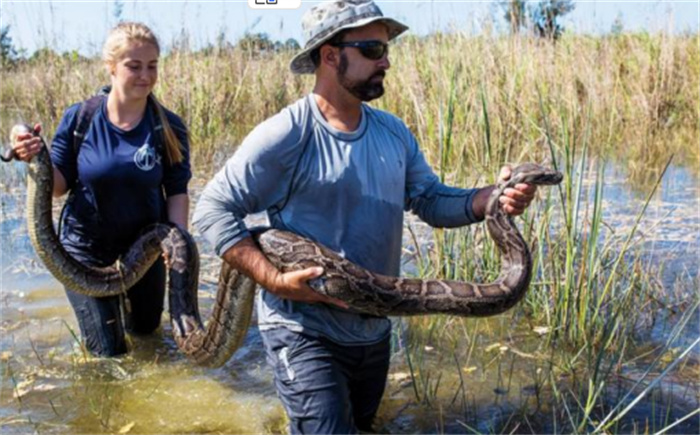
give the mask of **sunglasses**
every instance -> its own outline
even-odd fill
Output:
[[[357,48],[364,57],[371,60],[378,60],[384,57],[388,52],[388,44],[378,40],[370,40],[366,41],[360,41],[342,42],[331,44],[335,47],[352,47]]]

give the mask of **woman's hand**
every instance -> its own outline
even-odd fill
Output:
[[[27,130],[26,125],[20,124],[16,125],[12,128],[11,135],[11,144],[14,155],[20,160],[28,162],[41,150],[42,144],[42,139],[38,136],[41,131],[41,125],[37,123],[34,127],[34,131]]]

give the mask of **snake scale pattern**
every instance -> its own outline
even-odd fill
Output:
[[[198,291],[199,257],[195,242],[187,232],[171,224],[156,224],[149,226],[127,252],[114,265],[104,268],[87,267],[72,258],[63,248],[54,229],[52,212],[53,170],[46,145],[29,163],[27,182],[27,221],[29,236],[38,256],[55,278],[65,286],[87,295],[101,297],[123,293],[141,278],[161,254],[166,253],[171,261],[168,276],[169,308],[174,339],[181,351],[198,364],[214,367],[224,364],[242,343],[251,320],[256,283],[224,262],[221,269],[216,298],[211,317],[205,329],[199,313],[197,295]],[[268,259],[283,272],[317,266],[324,267],[324,274],[308,283],[318,292],[346,302],[352,310],[378,316],[405,316],[443,313],[461,316],[491,316],[507,310],[524,297],[531,278],[532,262],[529,249],[510,216],[501,210],[498,199],[503,190],[519,183],[554,185],[561,182],[562,174],[527,162],[515,168],[508,182],[500,182],[489,199],[486,212],[487,229],[501,254],[501,274],[494,282],[483,284],[442,280],[428,280],[397,278],[371,273],[318,244],[292,233],[273,229],[252,232],[253,236]],[[31,130],[27,125],[13,127],[12,136]],[[0,157],[5,161],[11,160],[14,155],[11,151]]]

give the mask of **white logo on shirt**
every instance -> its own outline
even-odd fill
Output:
[[[145,142],[134,155],[134,162],[139,169],[143,171],[149,171],[154,168],[155,165],[161,163],[161,158],[156,153],[154,148],[150,146],[149,142]]]

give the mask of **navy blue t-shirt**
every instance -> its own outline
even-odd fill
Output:
[[[60,238],[65,249],[79,259],[94,264],[110,264],[126,251],[148,224],[167,221],[166,197],[187,192],[187,185],[191,176],[186,128],[178,116],[166,110],[169,123],[182,145],[183,161],[173,165],[168,165],[162,149],[155,142],[153,113],[148,108],[143,119],[136,127],[128,131],[118,128],[107,119],[106,101],[97,109],[76,157],[73,147],[73,132],[76,126],[80,104],[71,105],[66,111],[57,129],[51,148],[52,163],[63,175],[71,192],[67,201]]]

